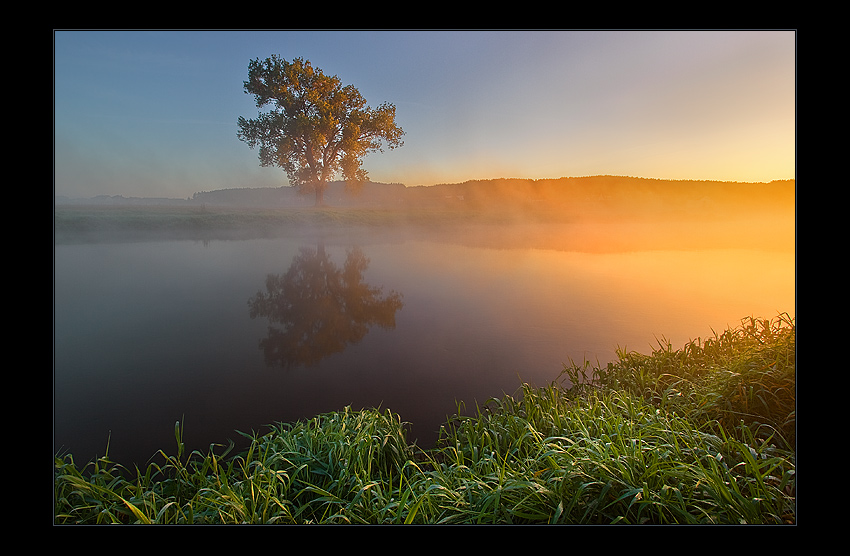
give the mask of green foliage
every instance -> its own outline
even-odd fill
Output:
[[[469,415],[462,404],[442,428],[437,445],[426,452],[407,444],[405,424],[391,411],[347,409],[291,424],[275,424],[267,434],[249,434],[250,448],[237,455],[195,452],[185,458],[180,424],[176,424],[177,456],[168,456],[131,480],[125,470],[103,457],[79,471],[70,455],[55,458],[54,489],[55,523],[222,524],[539,524],[790,524],[796,521],[794,426],[795,325],[786,314],[772,321],[748,319],[738,328],[675,350],[664,344],[649,356],[621,352],[619,362],[603,368],[574,364],[565,368],[562,380],[538,389],[523,385],[518,395],[492,399]]]
[[[442,492],[464,493],[450,507],[445,504],[431,522],[484,523],[656,524],[759,523],[783,523],[793,520],[793,496],[786,490],[793,487],[794,468],[792,455],[759,442],[750,434],[750,443],[701,431],[687,417],[666,413],[628,392],[597,392],[570,403],[557,386],[534,390],[525,385],[521,402],[509,397],[491,401],[492,405],[473,416],[463,418],[446,433],[440,453],[446,458],[433,474],[445,487]]]
[[[601,369],[573,363],[561,373],[578,390],[598,389],[628,392],[641,397],[663,410],[687,412],[690,418],[702,424],[713,423],[730,430],[742,425],[755,429],[761,438],[775,437],[774,441],[793,449],[796,439],[796,383],[795,379],[796,331],[794,320],[785,313],[771,320],[751,318],[743,319],[739,327],[722,332],[703,340],[697,339],[676,350],[664,339],[650,355],[618,350],[618,360]]]
[[[348,184],[355,190],[368,178],[361,166],[363,157],[370,152],[380,151],[385,141],[390,149],[402,146],[403,131],[395,122],[395,106],[386,102],[374,109],[368,106],[359,91],[351,85],[343,87],[338,77],[327,75],[299,57],[289,62],[274,55],[262,61],[258,59],[250,61],[244,91],[253,95],[258,109],[268,108],[254,119],[238,118],[238,137],[252,148],[259,147],[259,158],[262,166],[278,166],[285,170],[292,185],[303,191],[315,191],[317,204],[321,204],[323,192],[328,182],[339,171]]]

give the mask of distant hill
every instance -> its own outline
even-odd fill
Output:
[[[300,195],[295,188],[286,186],[278,188],[261,188],[227,189],[196,193],[192,198],[192,202],[215,206],[232,206],[273,208],[278,207],[306,207],[314,205],[314,195]],[[366,182],[360,193],[354,195],[345,192],[345,182],[336,181],[329,183],[324,195],[325,203],[334,206],[396,206],[402,203],[406,189],[403,184],[388,184],[376,182]]]
[[[324,196],[327,205],[339,207],[409,208],[466,208],[478,210],[561,210],[570,212],[599,211],[615,215],[623,211],[632,213],[661,211],[714,212],[735,209],[787,209],[795,207],[795,180],[781,180],[764,183],[678,180],[668,180],[603,175],[597,176],[533,180],[529,179],[510,179],[474,180],[461,183],[411,187],[368,181],[358,195],[352,195],[344,192],[344,181],[331,182]],[[311,207],[315,198],[311,195],[300,195],[291,187],[273,188],[237,188],[197,192],[189,199],[144,198],[116,196],[102,196],[86,199],[55,198],[56,205],[157,205],[210,206],[264,208]]]
[[[665,180],[604,175],[598,176],[534,180],[522,179],[475,180],[462,183],[408,189],[410,195],[432,200],[442,197],[480,207],[537,207],[564,208],[578,204],[592,204],[613,207],[620,206],[636,208],[642,206],[648,209],[664,207],[692,208],[702,206],[761,203],[779,206],[793,206],[795,199],[795,180],[774,181],[767,183],[752,183],[708,181]]]
[[[55,196],[55,205],[118,206],[141,206],[164,205],[187,206],[209,206],[261,208],[308,207],[313,205],[315,198],[311,195],[300,195],[294,187],[285,186],[274,188],[235,188],[197,192],[189,199],[125,197],[121,195],[110,196],[104,195],[88,198],[72,198],[64,196]],[[335,206],[397,206],[402,203],[406,187],[402,184],[387,184],[375,182],[367,182],[359,195],[351,195],[344,191],[344,182],[338,181],[330,183],[324,197],[327,204]]]

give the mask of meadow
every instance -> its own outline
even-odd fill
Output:
[[[231,446],[211,445],[207,451],[185,452],[182,423],[174,423],[175,450],[162,449],[146,468],[126,469],[104,457],[79,465],[70,453],[54,455],[54,524],[796,524],[796,327],[794,318],[784,313],[771,319],[748,317],[738,326],[675,348],[662,338],[650,353],[619,351],[617,361],[604,365],[572,361],[550,384],[537,388],[525,384],[516,392],[471,408],[459,401],[457,413],[443,425],[437,446],[425,450],[407,442],[406,425],[389,407],[352,411],[349,407],[294,423],[272,423],[264,431],[242,432],[251,446],[235,455]]]

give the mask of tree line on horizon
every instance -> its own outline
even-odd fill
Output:
[[[328,183],[324,196],[327,205],[339,207],[358,206],[390,208],[451,206],[457,208],[505,208],[552,209],[579,204],[603,206],[639,202],[651,202],[658,205],[752,203],[780,207],[794,206],[795,198],[795,180],[777,180],[761,183],[653,179],[615,176],[592,176],[573,178],[538,179],[503,178],[426,186],[406,186],[400,183],[365,182],[357,194],[348,193],[344,180]],[[298,189],[288,186],[276,188],[237,188],[198,192],[191,199],[196,203],[265,207],[286,206],[313,206],[310,195],[299,195]]]
[[[565,207],[595,206],[602,207],[643,201],[668,206],[703,204],[759,204],[764,207],[793,207],[795,202],[795,180],[774,180],[770,182],[736,182],[701,180],[677,180],[602,175],[597,176],[536,179],[507,178],[479,180],[423,186],[406,186],[401,183],[364,182],[357,193],[349,192],[344,181],[329,182],[324,194],[326,204],[331,207],[418,208],[434,207],[555,209]],[[297,188],[285,185],[277,187],[227,188],[197,192],[188,199],[143,198],[103,195],[87,199],[56,198],[56,204],[125,205],[137,204],[232,206],[251,208],[313,207],[311,195],[300,194]]]

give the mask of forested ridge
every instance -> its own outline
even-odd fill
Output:
[[[399,183],[367,182],[358,195],[346,194],[342,180],[330,183],[324,200],[330,206],[356,206],[394,208],[444,207],[482,209],[560,209],[577,208],[617,210],[714,210],[731,206],[745,209],[752,204],[762,210],[771,208],[786,209],[794,206],[796,189],[794,179],[754,183],[746,182],[671,180],[602,175],[538,180],[513,178],[474,180],[458,183],[408,187]],[[110,205],[133,204],[163,204],[252,207],[263,208],[311,206],[311,196],[300,195],[290,186],[260,188],[226,188],[198,192],[188,199],[152,199],[117,196],[103,196],[87,199],[56,198],[56,204],[87,204]]]

